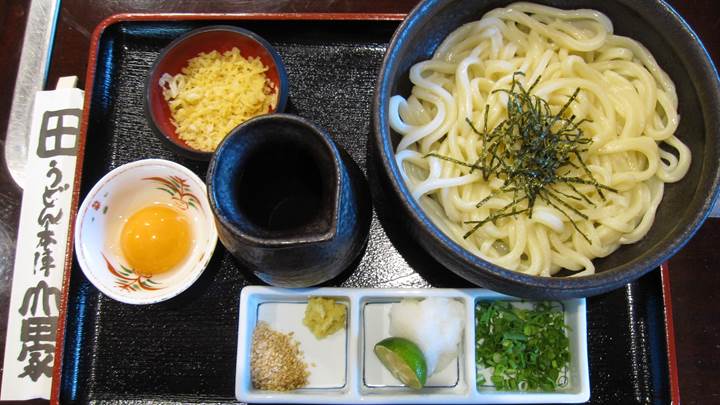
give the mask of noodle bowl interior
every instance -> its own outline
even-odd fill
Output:
[[[407,99],[398,95],[391,98],[389,107],[390,127],[402,136],[394,155],[409,191],[437,226],[459,244],[480,257],[501,267],[533,275],[550,276],[564,268],[576,275],[594,274],[593,258],[605,257],[623,245],[637,242],[649,232],[666,183],[680,181],[688,171],[691,159],[690,150],[674,135],[679,123],[677,95],[672,81],[644,46],[631,38],[614,35],[611,20],[595,10],[564,10],[528,3],[517,3],[492,11],[452,32],[440,45],[431,59],[417,63],[410,69],[411,93]]]

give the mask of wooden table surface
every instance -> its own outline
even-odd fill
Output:
[[[686,247],[670,260],[670,274],[681,397],[686,404],[703,404],[720,403],[720,290],[720,270],[715,266],[720,260],[720,248],[716,239],[720,237],[720,219],[709,219]],[[135,12],[367,12],[407,13],[418,0],[295,0],[215,0],[206,2],[194,0],[119,0],[107,1],[85,0],[63,0],[54,47],[48,83],[55,83],[58,77],[66,75],[80,76],[80,88],[85,86],[84,80],[90,36],[95,26],[104,18],[116,13]],[[0,61],[0,146],[4,146],[5,134],[29,4],[30,0],[5,0],[0,3],[0,46],[4,54]],[[0,157],[3,161],[0,165],[0,252],[6,252],[0,259],[0,347],[4,346],[5,330],[20,202],[22,193],[10,178],[5,165],[3,152]],[[695,30],[704,42],[717,66],[720,59],[720,2],[716,0],[674,0],[670,2]]]

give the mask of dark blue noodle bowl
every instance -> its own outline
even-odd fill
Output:
[[[677,12],[662,0],[610,0],[603,2],[589,0],[541,1],[536,3],[567,9],[590,8],[603,12],[612,20],[616,34],[631,37],[646,46],[675,83],[679,101],[680,125],[676,134],[692,150],[692,163],[688,173],[680,182],[665,185],[665,193],[652,227],[647,236],[637,243],[623,246],[607,257],[594,260],[597,274],[581,277],[538,277],[507,270],[483,260],[460,246],[440,230],[412,197],[399,172],[393,155],[401,136],[388,126],[388,100],[397,93],[407,98],[412,87],[408,77],[410,67],[420,61],[429,59],[446,36],[465,23],[477,20],[490,10],[508,5],[509,1],[466,2],[459,0],[427,0],[415,7],[395,33],[385,56],[378,79],[373,110],[374,142],[385,183],[393,195],[410,233],[418,243],[445,267],[474,284],[516,296],[540,299],[568,298],[594,295],[618,288],[657,267],[674,254],[694,235],[709,213],[717,195],[720,130],[720,86],[717,72],[705,48],[695,33]]]

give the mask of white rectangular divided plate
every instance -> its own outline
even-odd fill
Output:
[[[570,342],[571,362],[567,369],[567,385],[558,391],[549,393],[533,392],[500,392],[491,387],[476,387],[474,309],[477,302],[487,300],[506,300],[519,302],[523,300],[482,289],[363,289],[341,288],[289,289],[250,286],[241,290],[235,391],[238,401],[254,403],[434,403],[450,404],[471,403],[579,403],[589,401],[590,393],[587,353],[586,312],[585,298],[559,301],[564,310]],[[458,360],[429,378],[426,387],[418,391],[402,386],[378,361],[372,350],[376,342],[389,336],[388,312],[391,304],[405,298],[423,299],[429,297],[444,297],[453,298],[464,304],[466,318],[464,334]],[[285,333],[294,332],[293,336],[299,343],[310,372],[307,387],[289,392],[260,391],[252,386],[250,371],[250,356],[253,330],[258,321],[265,321],[275,330]],[[302,322],[306,302],[310,296],[332,297],[347,307],[346,328],[322,340],[317,340]]]

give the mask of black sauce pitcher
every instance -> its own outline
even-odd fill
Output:
[[[269,114],[252,119],[235,128],[218,147],[211,161],[207,177],[209,199],[216,219],[220,239],[225,247],[248,269],[264,282],[280,287],[305,287],[319,284],[335,277],[348,268],[361,252],[366,242],[371,215],[371,203],[360,172],[351,174],[342,158],[344,154],[326,132],[301,117],[287,114]]]

